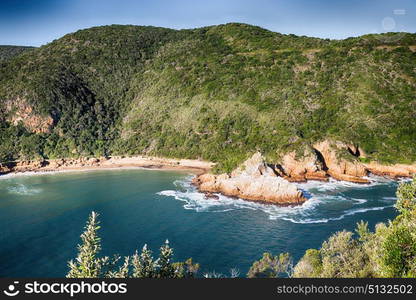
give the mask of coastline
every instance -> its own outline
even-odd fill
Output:
[[[0,174],[0,180],[4,180],[14,178],[28,176],[40,176],[45,175],[66,174],[70,174],[104,171],[132,170],[163,171],[174,171],[187,173],[191,175],[202,174],[202,170],[199,174],[199,170],[194,168],[174,168],[162,167],[162,168],[134,166],[122,166],[120,167],[109,167],[87,168],[81,168],[50,170],[39,170],[19,172],[14,172],[4,173]]]
[[[214,164],[210,162],[200,160],[182,159],[172,159],[147,156],[135,156],[129,157],[116,156],[109,158],[95,158],[57,159],[45,160],[41,162],[37,161],[19,161],[7,166],[0,166],[0,178],[16,176],[17,175],[29,175],[53,173],[79,172],[104,170],[133,169],[164,170],[188,171],[196,175],[200,175],[209,172]]]
[[[321,160],[316,156],[306,156],[300,160],[292,153],[286,155],[283,159],[283,164],[277,165],[268,163],[259,151],[254,154],[230,174],[224,173],[219,175],[207,174],[197,175],[191,182],[208,198],[215,198],[215,192],[223,195],[261,203],[275,204],[280,206],[295,205],[300,205],[308,200],[300,189],[294,184],[314,180],[328,182],[331,177],[335,180],[367,185],[372,182],[366,177],[371,174],[397,180],[402,177],[409,177],[416,172],[416,165],[397,165],[388,166],[375,163],[365,165],[357,161],[351,161],[337,158],[335,151],[331,150],[327,142],[323,142],[320,146]]]
[[[367,175],[372,174],[396,180],[402,177],[409,177],[415,170],[413,165],[400,165],[386,166],[375,164],[361,165],[366,168],[359,177],[358,174],[351,175],[346,172],[331,172],[333,168],[343,164],[339,162],[330,165],[331,169],[324,171],[314,165],[314,169],[309,170],[310,166],[304,162],[292,161],[282,168],[290,171],[288,166],[294,169],[299,168],[304,172],[302,174],[280,173],[280,169],[268,164],[259,152],[258,152],[230,174],[213,175],[211,171],[215,163],[201,160],[167,158],[141,155],[128,157],[124,156],[102,157],[54,159],[38,161],[18,161],[7,164],[0,164],[0,179],[5,179],[23,175],[37,175],[58,173],[109,170],[136,169],[185,171],[194,175],[192,182],[197,188],[199,192],[204,193],[206,198],[218,198],[217,193],[231,197],[239,198],[247,201],[284,206],[300,205],[308,200],[295,184],[311,180],[328,182],[331,177],[335,180],[363,184],[370,184]]]

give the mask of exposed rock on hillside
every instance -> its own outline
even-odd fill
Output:
[[[302,182],[308,180],[328,180],[329,177],[339,180],[360,183],[369,183],[368,179],[364,178],[370,173],[375,175],[384,176],[392,178],[407,177],[411,177],[416,171],[416,164],[410,165],[400,164],[386,165],[375,162],[367,163],[363,163],[358,159],[367,157],[365,153],[359,146],[336,141],[324,140],[313,145],[313,152],[306,149],[302,156],[297,157],[294,151],[283,156],[280,167],[277,169],[280,175],[293,182]]]
[[[51,128],[53,124],[53,119],[49,116],[42,116],[34,112],[32,106],[26,103],[25,99],[18,98],[13,101],[6,101],[6,114],[8,114],[8,121],[15,126],[21,122],[28,130],[34,133],[49,133]]]
[[[322,156],[325,165],[326,171],[330,176],[338,180],[341,180],[359,183],[370,183],[367,179],[361,178],[367,175],[368,171],[362,163],[358,162],[354,156],[350,155],[349,160],[342,157],[343,152],[348,155],[347,148],[348,150],[348,146],[343,143],[339,142],[332,142],[325,140],[314,145],[314,149],[316,149]]]
[[[372,163],[367,163],[363,164],[369,172],[373,173],[373,174],[381,176],[385,176],[393,178],[406,177],[410,177],[413,175],[411,174],[416,174],[416,164],[410,165],[399,164],[389,165],[385,165],[374,162],[370,162]]]
[[[283,156],[281,165],[283,173],[287,180],[296,182],[300,182],[308,180],[314,180],[327,181],[328,177],[325,171],[322,163],[315,152],[305,150],[303,157],[296,157],[296,152],[291,152]]]

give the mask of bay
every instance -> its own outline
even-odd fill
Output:
[[[377,222],[384,222],[397,216],[393,206],[395,202],[396,182],[377,177],[371,177],[371,185],[362,185],[333,181],[328,183],[314,182],[298,184],[310,200],[300,207],[281,207],[253,203],[221,196],[218,200],[205,198],[190,185],[192,175],[182,171],[125,169],[80,172],[9,176],[0,176],[0,277],[64,277],[67,271],[67,261],[76,257],[78,244],[89,213],[94,210],[100,214],[103,255],[132,255],[136,249],[141,249],[146,242],[155,253],[167,238],[175,251],[175,260],[183,260],[190,257],[201,264],[201,274],[213,271],[228,274],[231,268],[240,269],[241,277],[245,275],[253,261],[260,258],[263,252],[290,252],[296,262],[308,248],[316,248],[333,233],[340,230],[353,230],[359,220],[368,221],[372,230]]]

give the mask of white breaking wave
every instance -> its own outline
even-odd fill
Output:
[[[365,208],[361,209],[349,210],[345,211],[341,216],[337,217],[330,218],[312,219],[308,219],[296,220],[289,218],[282,217],[282,219],[293,222],[294,223],[304,224],[311,223],[326,223],[330,221],[335,221],[340,220],[348,216],[354,215],[359,213],[363,213],[369,211],[376,211],[385,209],[389,207],[393,207],[393,205],[389,205],[391,206],[375,207]]]
[[[183,208],[200,212],[224,212],[241,209],[257,210],[266,213],[271,220],[275,220],[279,219],[295,223],[303,224],[310,223],[326,223],[330,221],[337,221],[349,216],[370,211],[377,211],[392,207],[396,199],[395,197],[383,197],[376,202],[383,206],[367,207],[359,207],[372,200],[361,198],[347,197],[344,192],[353,189],[366,189],[379,185],[385,185],[393,182],[381,177],[372,176],[367,178],[372,182],[365,185],[333,180],[326,182],[311,181],[297,184],[298,188],[304,191],[308,201],[298,206],[282,206],[270,205],[246,201],[241,199],[230,198],[217,193],[218,199],[206,198],[204,194],[197,191],[195,187],[190,184],[192,176],[182,180],[178,180],[174,182],[176,190],[167,190],[157,193],[163,196],[172,197],[180,201],[184,202]],[[333,205],[338,203],[342,204],[338,211],[334,211]],[[326,218],[321,217],[327,214],[331,216]],[[329,210],[328,214],[325,210]]]
[[[365,199],[355,198],[350,198],[351,200],[357,204],[363,204],[367,202],[369,200]]]
[[[330,178],[328,182],[316,181],[309,181],[305,183],[295,183],[299,188],[303,190],[315,190],[321,192],[331,191],[346,190],[353,188],[358,189],[366,189],[370,187],[387,184],[392,182],[392,180],[383,177],[371,175],[363,178],[368,180],[371,182],[367,184],[356,183],[344,181],[340,181]]]
[[[29,187],[23,184],[19,184],[19,183],[8,187],[7,189],[9,193],[21,195],[29,195],[27,196],[38,194],[42,192],[42,189],[37,188]]]

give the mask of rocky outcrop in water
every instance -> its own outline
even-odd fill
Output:
[[[338,180],[364,184],[371,182],[365,177],[370,173],[391,178],[409,177],[416,172],[416,164],[410,165],[397,164],[388,166],[377,163],[362,163],[359,158],[365,158],[365,152],[356,145],[343,143],[338,141],[323,140],[304,150],[303,156],[293,151],[283,155],[278,164],[267,164],[259,152],[255,154],[230,174],[215,175],[211,174],[204,174],[194,178],[193,182],[201,192],[206,193],[209,197],[216,193],[248,200],[277,204],[299,204],[307,200],[292,182],[303,182],[310,180],[328,181],[331,177]]]
[[[317,154],[312,151],[305,150],[303,156],[298,157],[294,151],[287,154],[283,156],[281,165],[277,168],[280,172],[281,176],[285,177],[288,181],[295,182],[303,182],[309,180],[328,181],[328,176],[324,169],[322,163],[317,156]]]
[[[294,184],[289,182],[283,178],[277,175],[273,168],[267,165],[260,153],[256,153],[251,158],[246,161],[229,175],[227,174],[216,175],[212,174],[205,174],[195,177],[193,182],[201,192],[208,193],[220,193],[227,196],[236,197],[247,200],[271,204],[287,205],[300,204],[307,200]]]

